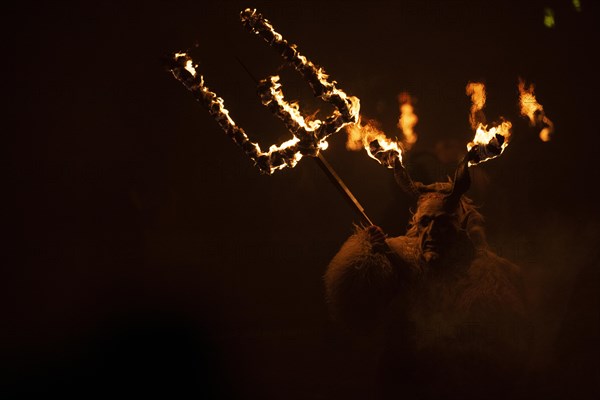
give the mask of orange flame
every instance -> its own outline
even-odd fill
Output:
[[[191,58],[190,59],[186,53],[175,53],[174,56],[175,59],[183,58],[187,60],[186,61],[184,69],[188,71],[193,77],[197,77],[197,73],[196,69],[197,65],[194,65],[194,64]]]
[[[510,140],[512,124],[508,121],[504,121],[499,125],[493,126],[489,129],[485,123],[486,119],[483,109],[485,107],[486,97],[485,84],[478,82],[469,82],[466,86],[466,93],[471,99],[471,106],[469,118],[470,125],[475,132],[475,136],[471,142],[467,144],[467,149],[471,155],[470,160],[468,165],[471,166],[497,157],[503,153]]]
[[[486,101],[486,95],[485,86],[483,83],[475,82],[469,82],[466,87],[466,94],[471,97],[472,106],[471,106],[469,119],[472,129],[476,129],[481,124],[485,123],[485,116],[482,110],[484,108]]]
[[[398,99],[400,106],[400,116],[397,125],[402,132],[404,136],[405,149],[408,150],[416,143],[418,137],[416,133],[413,129],[418,121],[418,117],[414,112],[414,108],[412,104],[412,99],[409,93],[405,92],[399,93]]]
[[[280,76],[270,76],[268,80],[269,97],[267,101],[263,101],[267,106],[272,100],[277,104],[280,115],[277,115],[286,122],[286,124],[291,131],[297,131],[298,127],[306,133],[314,134],[320,128],[323,123],[321,120],[315,119],[311,116],[306,118],[301,114],[299,106],[297,102],[289,103],[285,99],[281,89]],[[267,154],[270,157],[273,153],[280,152],[293,147],[300,143],[300,139],[293,133],[293,138],[279,145],[271,145]],[[275,167],[271,166],[271,173],[287,166],[293,167],[304,157],[298,149],[294,153],[291,159],[287,164],[283,164]],[[328,142],[323,138],[318,142],[317,147],[321,150],[325,150],[328,146]]]
[[[365,119],[364,124],[361,117],[357,123],[347,125],[345,128],[348,135],[348,139],[346,145],[346,149],[357,151],[365,149],[370,157],[389,168],[394,166],[384,162],[377,156],[386,153],[391,153],[397,156],[400,162],[402,162],[402,149],[398,141],[390,139],[377,126],[377,121]],[[378,142],[378,150],[374,153],[371,148],[371,145],[374,141]]]
[[[472,149],[476,150],[477,160],[469,161],[469,166],[471,166],[497,157],[502,154],[509,143],[511,135],[511,131],[512,124],[508,121],[503,121],[500,125],[491,127],[488,131],[487,125],[480,124],[477,128],[475,136],[472,142],[467,144],[467,149],[470,153]]]
[[[542,105],[538,103],[534,91],[534,85],[532,84],[526,86],[523,80],[519,79],[518,87],[520,95],[519,99],[521,115],[528,117],[530,122],[530,126],[536,126],[538,127],[543,126],[539,134],[540,139],[545,142],[549,141],[554,130],[554,123],[546,116]]]

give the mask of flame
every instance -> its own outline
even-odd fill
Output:
[[[285,142],[278,146],[276,145],[271,145],[268,152],[265,154],[270,158],[275,154],[281,153],[288,149],[293,149],[301,140],[295,136],[293,138]],[[293,154],[286,162],[279,165],[270,165],[270,174],[277,170],[280,170],[286,167],[295,167],[298,162],[303,158],[302,154],[298,151],[294,151]]]
[[[534,89],[533,85],[529,85],[526,89],[524,80],[519,80],[518,88],[520,93],[520,107],[521,115],[529,117],[531,123],[534,124],[535,122],[535,113],[543,111],[543,107],[538,103],[534,94]]]
[[[554,123],[547,117],[541,104],[539,104],[534,93],[534,85],[532,84],[526,86],[525,82],[521,79],[519,79],[518,87],[520,95],[519,99],[521,115],[528,117],[530,122],[530,126],[538,126],[536,127],[544,126],[541,130],[539,134],[540,139],[545,142],[549,141],[554,130]]]
[[[402,163],[403,149],[408,149],[418,140],[413,128],[418,122],[410,95],[403,93],[399,94],[400,116],[397,124],[404,136],[403,146],[397,139],[390,139],[378,127],[375,121],[360,118],[360,102],[358,98],[350,96],[336,87],[337,82],[330,80],[327,73],[298,52],[297,47],[283,39],[282,35],[276,32],[270,22],[254,9],[246,9],[241,14],[241,21],[246,28],[263,39],[285,59],[307,82],[316,96],[335,107],[333,113],[322,120],[315,118],[316,114],[304,117],[298,103],[286,101],[282,92],[279,76],[272,76],[261,81],[258,89],[261,100],[286,126],[293,135],[292,139],[278,145],[272,145],[267,152],[263,152],[258,144],[251,141],[242,128],[236,125],[225,106],[223,100],[205,86],[204,79],[197,71],[198,67],[186,53],[174,53],[171,62],[170,72],[208,108],[209,112],[222,128],[245,152],[262,172],[268,174],[285,167],[293,167],[305,156],[316,156],[328,147],[327,138],[345,127],[348,137],[346,148],[359,151],[364,148],[369,156],[391,169],[396,159]],[[485,84],[477,82],[468,82],[465,93],[472,99],[469,120],[476,137],[467,146],[470,157],[469,166],[500,156],[509,144],[512,125],[508,120],[488,129],[483,111],[486,101]],[[545,141],[549,140],[554,128],[552,123],[546,116],[541,105],[537,102],[533,93],[533,86],[527,88],[521,80],[519,84],[521,113],[529,118],[532,125],[545,125],[540,133],[540,138]]]
[[[551,135],[553,131],[554,130],[548,127],[546,127],[542,129],[539,134],[539,137],[542,141],[547,142],[551,140]]]
[[[467,149],[469,153],[469,166],[475,165],[497,157],[503,153],[510,140],[512,125],[510,121],[505,120],[499,124],[488,129],[488,125],[485,122],[486,118],[483,109],[485,107],[486,97],[485,85],[480,82],[468,82],[465,89],[466,93],[471,98],[471,106],[469,118],[470,125],[475,132],[475,136],[471,142],[467,144]]]
[[[512,124],[508,121],[503,121],[500,125],[491,127],[488,131],[487,125],[480,124],[477,128],[473,141],[467,144],[467,149],[472,155],[468,165],[471,166],[497,157],[503,153],[510,141]]]
[[[412,104],[412,97],[406,92],[399,93],[398,99],[400,106],[400,116],[397,124],[404,136],[405,149],[408,150],[416,143],[418,137],[416,133],[413,129],[418,121],[418,117],[414,112],[414,108]]]
[[[302,159],[303,155],[297,148],[301,140],[296,136],[296,132],[303,131],[304,135],[314,134],[323,124],[322,120],[314,119],[314,115],[306,118],[302,116],[297,102],[288,103],[285,99],[281,89],[280,76],[272,76],[261,82],[268,91],[264,93],[263,100],[263,104],[269,106],[273,101],[276,105],[276,112],[278,117],[283,120],[289,130],[293,132],[293,138],[285,142],[278,146],[274,145],[270,146],[267,156],[272,157],[273,154],[282,152],[289,149],[293,149],[293,154],[286,164],[282,164],[278,166],[271,166],[271,173],[287,166],[293,167]],[[327,148],[328,144],[324,138],[317,145],[318,150],[323,150]]]
[[[252,32],[260,36],[284,58],[308,83],[315,95],[323,100],[335,106],[334,115],[328,119],[317,133],[320,141],[325,137],[339,130],[348,124],[358,122],[360,105],[359,99],[353,96],[349,96],[343,91],[336,87],[336,81],[329,81],[329,76],[322,68],[317,66],[298,51],[296,45],[290,43],[275,31],[272,24],[254,9],[247,8],[240,15],[243,25]]]
[[[504,121],[498,126],[492,127],[488,130],[486,125],[480,124],[477,128],[475,136],[472,142],[471,142],[466,146],[469,151],[475,145],[485,145],[489,143],[496,135],[502,135],[505,139],[501,147],[502,151],[507,147],[509,138],[511,137],[510,131],[512,124],[508,121]]]
[[[485,116],[482,110],[484,108],[486,101],[486,95],[485,86],[483,83],[475,82],[469,82],[466,87],[466,94],[470,96],[472,105],[471,106],[469,119],[472,129],[476,129],[481,124],[485,123]]]
[[[305,156],[316,156],[328,147],[327,138],[347,125],[358,121],[360,102],[358,98],[348,95],[336,87],[336,81],[328,81],[329,77],[322,68],[318,67],[298,52],[296,46],[286,41],[261,14],[252,9],[245,9],[240,15],[243,25],[252,32],[260,36],[279,52],[284,59],[297,70],[308,83],[316,96],[336,107],[333,114],[323,120],[315,119],[315,115],[304,117],[298,104],[287,102],[284,98],[278,76],[272,76],[259,82],[259,93],[261,100],[277,117],[281,119],[293,135],[292,139],[278,145],[271,145],[267,152],[262,151],[259,145],[251,141],[244,130],[236,124],[225,107],[223,99],[219,97],[206,86],[202,75],[197,72],[197,67],[187,53],[183,52],[174,53],[170,61],[170,70],[174,77],[182,83],[193,94],[196,99],[207,107],[208,112],[263,173],[270,174],[285,167],[293,167]]]
[[[179,58],[183,58],[186,60],[184,68],[186,70],[194,77],[198,76],[197,75],[196,66],[194,66],[192,59],[186,54],[188,53],[175,53],[174,56],[175,60],[178,60]]]
[[[360,105],[359,99],[353,96],[348,96],[343,90],[336,88],[336,81],[330,81],[327,73],[298,52],[297,47],[284,39],[281,34],[276,32],[272,24],[254,9],[245,9],[240,15],[242,22],[247,29],[260,36],[284,58],[308,83],[315,95],[324,101],[330,103],[335,107],[335,111],[323,121],[315,118],[316,113],[307,117],[303,116],[297,103],[286,101],[281,90],[280,76],[272,76],[261,81],[259,85],[259,92],[262,103],[270,109],[276,117],[282,120],[294,138],[278,147],[272,145],[273,154],[283,154],[288,158],[291,152],[295,151],[290,160],[286,161],[287,165],[293,167],[304,155],[315,156],[328,147],[327,138],[347,125],[358,121]]]
[[[206,86],[202,75],[198,74],[189,55],[185,53],[174,53],[173,58],[175,65],[170,69],[175,78],[182,82],[186,88],[195,94],[197,99],[206,105],[210,114],[222,128],[246,153],[259,167],[264,173],[271,173],[288,165],[293,166],[303,157],[299,152],[291,152],[287,149],[292,149],[300,140],[296,137],[278,146],[274,145],[270,147],[268,152],[263,152],[258,144],[250,141],[244,130],[236,124],[225,107],[224,100],[219,97]],[[279,163],[275,164],[272,160],[276,155]]]
[[[279,146],[271,146],[269,154],[283,153],[291,157],[286,163],[289,167],[294,167],[304,155],[316,156],[320,151],[328,148],[327,138],[334,132],[336,132],[348,123],[338,124],[342,114],[337,111],[325,122],[315,118],[316,112],[306,117],[301,114],[298,103],[286,101],[282,92],[279,76],[272,76],[259,82],[259,92],[263,105],[267,106],[278,118],[282,120],[288,129],[293,134],[293,138]],[[354,113],[360,105],[358,98],[348,97],[351,106],[348,110]],[[271,164],[271,172],[282,168],[287,165],[274,168]]]
[[[268,78],[270,80],[269,87],[270,95],[273,101],[275,101],[281,107],[281,111],[289,115],[289,116],[294,122],[305,130],[310,131],[315,131],[322,125],[322,121],[317,119],[313,119],[313,116],[309,116],[308,118],[304,118],[300,112],[299,106],[297,102],[289,103],[285,100],[281,89],[280,76],[272,76]]]
[[[365,149],[370,157],[389,168],[393,168],[392,158],[397,157],[402,164],[402,149],[397,140],[389,139],[377,126],[377,122],[373,120],[365,119],[364,124],[361,117],[358,122],[347,126],[345,128],[348,135],[348,139],[346,145],[347,149],[356,151]]]

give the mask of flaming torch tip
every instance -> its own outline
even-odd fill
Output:
[[[469,166],[475,165],[482,162],[495,158],[502,154],[510,140],[512,124],[508,121],[503,121],[500,125],[492,127],[488,130],[486,125],[481,124],[477,127],[476,134],[472,142],[467,145],[467,149],[469,154]]]
[[[399,159],[402,164],[402,158],[401,153],[398,148],[384,148],[377,138],[369,143],[368,151],[370,155],[382,164],[388,168],[393,168],[396,159]]]

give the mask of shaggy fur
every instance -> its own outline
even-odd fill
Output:
[[[330,263],[325,276],[326,286],[326,293],[331,312],[335,319],[356,327],[374,324],[379,319],[379,315],[398,289],[399,281],[399,271],[392,263],[386,254],[373,251],[368,235],[365,230],[356,227],[356,232],[345,242],[340,250]]]

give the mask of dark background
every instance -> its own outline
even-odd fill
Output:
[[[116,2],[23,4],[6,12],[12,47],[8,61],[9,115],[16,124],[4,133],[7,156],[6,259],[2,268],[3,324],[1,341],[4,393],[39,394],[53,393],[81,398],[117,394],[161,394],[167,398],[364,399],[374,392],[377,346],[369,340],[354,337],[329,321],[321,281],[327,264],[359,220],[312,159],[302,160],[298,167],[263,176],[183,87],[162,67],[161,56],[190,48],[210,88],[223,97],[234,119],[265,148],[290,136],[259,102],[252,81],[236,60],[237,56],[259,79],[275,73],[283,62],[266,44],[243,29],[237,14],[248,6],[258,8],[291,43],[316,64],[323,66],[347,93],[360,97],[363,115],[379,120],[390,136],[397,135],[398,92],[409,91],[416,99],[419,141],[406,160],[415,179],[440,181],[453,171],[456,158],[445,159],[440,149],[459,154],[473,135],[468,124],[469,99],[464,92],[467,81],[481,80],[487,84],[489,122],[504,116],[513,122],[513,141],[502,157],[473,168],[474,184],[470,193],[486,217],[491,246],[500,254],[520,264],[526,279],[536,337],[531,378],[532,391],[556,398],[583,398],[598,390],[598,256],[597,165],[598,153],[597,92],[598,6],[581,0],[581,13],[568,1],[518,2],[423,1],[371,2],[145,2],[135,6]],[[366,208],[370,217],[392,235],[404,234],[411,204],[394,184],[392,174],[361,152],[347,152],[343,133],[332,136],[326,156]],[[518,76],[536,84],[536,95],[557,128],[552,142],[544,143],[518,112]],[[282,70],[286,96],[302,100],[308,111],[331,110],[311,97],[308,87],[295,73]],[[553,9],[557,25],[549,29],[543,25],[544,7]]]

